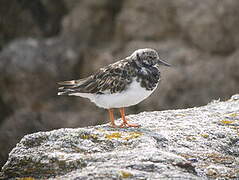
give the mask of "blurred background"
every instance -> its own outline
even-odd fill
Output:
[[[204,105],[214,99],[224,100],[239,91],[239,0],[147,0],[50,0],[0,0],[0,167],[4,164],[10,151],[25,134],[41,131],[45,131],[65,127],[80,127],[108,122],[107,112],[82,98],[57,96],[57,87],[56,82],[66,80],[81,78],[89,75],[100,67],[114,62],[131,54],[135,49],[148,47],[154,48],[159,52],[162,58],[176,67],[172,68],[162,68],[162,81],[159,87],[151,97],[138,105],[127,109],[127,114],[145,111],[155,111],[169,109],[186,108]]]

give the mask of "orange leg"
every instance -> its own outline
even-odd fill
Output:
[[[117,127],[114,121],[114,114],[113,109],[108,109],[110,121],[111,121],[111,126],[113,127]]]
[[[123,127],[138,127],[141,125],[135,124],[130,124],[128,123],[126,118],[125,117],[125,112],[124,108],[120,108],[120,112],[123,122],[120,127],[122,128]]]

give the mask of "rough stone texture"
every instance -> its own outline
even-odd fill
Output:
[[[133,107],[127,109],[129,114],[144,111],[184,108],[203,105],[212,100],[220,98],[224,100],[228,98],[233,94],[238,93],[239,81],[238,71],[239,67],[238,57],[239,53],[239,0],[223,0],[193,0],[189,1],[183,0],[149,0],[145,1],[141,0],[114,1],[110,0],[37,0],[30,2],[26,0],[11,1],[3,0],[0,3],[0,104],[0,167],[4,164],[10,149],[26,134],[42,130],[49,130],[62,127],[75,127],[100,124],[107,121],[107,115],[104,110],[97,108],[86,100],[81,98],[57,97],[56,92],[57,87],[55,82],[62,80],[85,77],[105,65],[111,63],[132,53],[135,49],[149,47],[156,48],[164,59],[176,67],[162,69],[162,81],[159,87],[153,95],[145,101]],[[44,117],[44,121],[39,121],[38,115]],[[15,131],[14,127],[21,127],[21,131]],[[60,122],[55,121],[61,117]],[[62,114],[67,114],[65,119]]]
[[[0,128],[0,157],[2,165],[7,161],[8,155],[12,148],[14,148],[17,142],[19,142],[24,135],[40,131],[47,131],[59,128],[66,127],[72,128],[73,127],[82,127],[91,125],[92,123],[97,124],[104,122],[107,118],[98,119],[94,118],[97,116],[100,117],[103,115],[97,111],[90,114],[81,110],[77,111],[67,111],[63,112],[55,111],[56,112],[48,111],[35,112],[28,110],[24,109],[15,113],[15,114],[6,119],[2,124]]]
[[[239,178],[239,95],[235,95],[226,102],[215,101],[205,106],[188,109],[148,112],[144,112],[137,115],[133,115],[129,116],[131,121],[140,123],[143,127],[137,128],[116,129],[111,128],[107,125],[75,129],[62,129],[46,132],[39,132],[34,134],[26,135],[9,154],[9,159],[2,169],[2,177],[6,178],[27,177],[42,178],[61,179],[121,179],[125,178],[132,179],[160,179],[164,178],[171,179],[194,179],[217,178],[222,179]]]

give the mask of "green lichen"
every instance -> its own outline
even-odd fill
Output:
[[[140,137],[143,133],[139,132],[130,132],[128,136],[124,137],[124,140],[128,140],[133,139]]]

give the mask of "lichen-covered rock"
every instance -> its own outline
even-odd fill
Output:
[[[25,109],[18,112],[13,115],[1,124],[0,129],[0,150],[1,148],[0,155],[0,165],[3,166],[7,160],[9,152],[11,151],[22,138],[24,135],[29,134],[40,131],[47,131],[64,127],[66,128],[77,127],[82,127],[90,125],[93,123],[97,124],[99,120],[94,117],[102,115],[96,112],[92,112],[90,115],[80,111],[76,112],[37,112],[33,112]],[[87,119],[87,121],[84,120]]]
[[[34,134],[26,135],[9,154],[9,159],[2,169],[2,178],[31,177],[37,178],[64,179],[121,179],[125,178],[134,179],[160,179],[164,178],[173,179],[194,179],[217,178],[227,179],[234,178],[239,178],[239,138],[238,134],[239,120],[239,95],[235,95],[226,102],[215,101],[205,106],[190,109],[172,110],[157,112],[144,112],[137,115],[132,115],[128,117],[133,121],[139,123],[143,126],[139,128],[116,129],[112,128],[107,125],[75,129],[62,129],[46,132],[39,132]]]

